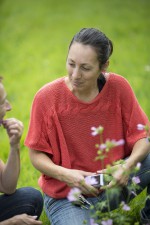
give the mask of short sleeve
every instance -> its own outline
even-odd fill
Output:
[[[43,94],[40,92],[35,95],[32,105],[30,119],[28,132],[25,141],[25,145],[31,149],[38,150],[46,152],[50,154],[52,154],[52,151],[48,136],[48,124],[47,109]]]
[[[137,130],[137,124],[141,123],[142,124],[146,124],[148,123],[148,119],[145,113],[139,104],[135,95],[130,85],[126,79],[123,79],[123,82],[121,83],[120,92],[120,98],[123,121],[125,138],[126,138],[126,142],[130,150],[132,149],[136,141],[137,141],[142,138],[145,138],[146,136],[146,132]]]

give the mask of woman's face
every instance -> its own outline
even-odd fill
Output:
[[[6,93],[4,87],[2,83],[0,83],[0,119],[1,121],[4,117],[6,113],[6,112],[11,110],[11,107],[7,99],[6,98]]]
[[[67,59],[66,66],[68,72],[69,80],[69,81],[71,85],[74,90],[82,91],[94,88],[97,88],[97,79],[100,74],[101,70],[100,71],[100,66],[99,62],[97,58],[97,54],[94,48],[93,48],[89,45],[84,45],[80,43],[76,42],[74,42],[70,48]]]

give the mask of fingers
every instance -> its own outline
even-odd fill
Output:
[[[22,215],[18,215],[12,218],[14,223],[12,224],[21,225],[28,225],[26,224],[31,225],[40,225],[44,224],[40,221],[36,220],[37,218],[37,216],[32,216],[25,214],[20,214]]]
[[[31,224],[36,225],[41,225],[44,224],[40,221],[36,220],[37,218],[37,216],[32,216],[31,219]]]
[[[85,181],[85,177],[90,176],[96,173],[91,172],[88,172],[80,170],[66,170],[68,171],[65,181],[69,187],[76,187],[80,189],[83,194],[88,195],[97,196],[99,193],[98,189],[92,186],[91,184],[87,184]]]
[[[13,137],[12,136],[14,137],[12,138],[17,140],[16,141],[20,140],[21,137],[23,132],[23,123],[20,121],[14,118],[10,118],[8,119],[3,121],[3,125],[4,127],[7,131],[9,137]],[[16,140],[14,140],[12,140],[14,141]]]
[[[112,177],[112,179],[109,183],[109,184],[102,187],[101,186],[101,190],[104,190],[108,188],[111,188],[119,186],[122,187],[127,185],[128,181],[129,173],[128,174],[125,170],[125,168],[123,168],[121,164],[119,164],[115,166],[112,166],[109,170],[108,172],[108,169],[103,169],[105,170],[96,171],[99,173],[103,173],[107,174],[109,171],[109,175],[110,173]]]
[[[82,186],[81,189],[82,194],[86,195],[95,196],[95,197],[98,196],[99,192],[98,189],[95,188],[91,186],[85,187]]]
[[[83,181],[82,182],[81,180],[80,185],[81,183],[80,188],[83,194],[88,195],[97,196],[99,193],[98,189],[93,187],[92,185],[86,184],[85,180]]]
[[[96,172],[97,174],[102,173],[108,173],[108,169],[101,169],[103,170],[99,170]]]
[[[18,133],[22,134],[23,128],[23,123],[20,121],[14,118],[10,118],[8,119],[3,121],[3,125],[5,129],[6,129],[10,132],[13,132],[14,130],[14,133],[20,132]]]
[[[101,188],[101,189],[105,189],[115,187],[116,186],[116,182],[114,180],[112,181],[107,185]]]
[[[37,219],[37,216],[31,216],[27,215],[29,219],[29,224],[34,225],[42,225],[42,222],[35,219]]]

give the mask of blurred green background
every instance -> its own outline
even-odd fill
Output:
[[[21,152],[21,161],[22,167],[18,187],[23,186],[33,186],[39,189],[37,182],[39,174],[32,166],[29,160],[27,148],[23,144],[27,132],[31,106],[33,98],[38,89],[46,83],[66,74],[65,63],[69,44],[74,34],[84,27],[95,27],[100,29],[114,42],[114,52],[111,58],[108,71],[112,71],[121,75],[127,78],[134,90],[140,104],[150,119],[150,16],[149,12],[150,8],[150,0],[128,0],[124,1],[118,0],[78,0],[74,1],[70,0],[4,0],[0,0],[0,73],[4,78],[4,83],[8,96],[13,108],[12,112],[8,113],[7,117],[15,117],[23,121],[24,125],[24,133],[21,142],[22,147]],[[8,148],[7,135],[1,127],[0,146],[0,158],[6,161],[8,154]],[[44,225],[49,224],[46,219],[44,212],[42,218]]]

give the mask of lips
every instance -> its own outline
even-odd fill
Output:
[[[81,86],[82,84],[83,83],[76,81],[74,81],[72,82],[74,86]]]

